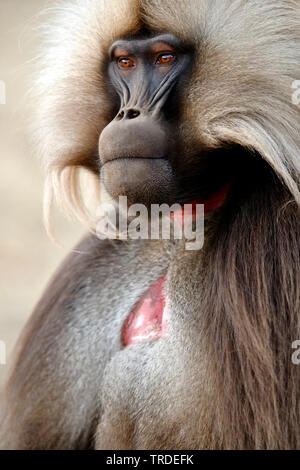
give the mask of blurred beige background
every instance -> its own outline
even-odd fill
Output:
[[[0,388],[3,384],[11,359],[12,347],[51,275],[62,259],[83,233],[82,228],[69,222],[61,214],[55,217],[55,227],[59,241],[63,244],[64,249],[54,245],[48,238],[43,227],[42,212],[43,175],[30,147],[26,125],[26,106],[24,109],[24,95],[30,84],[30,67],[25,65],[34,55],[35,41],[31,40],[33,25],[37,23],[36,14],[51,3],[44,0],[0,0],[0,80],[6,83],[6,104],[0,104],[0,212],[1,220],[0,243],[0,341],[5,341],[7,353],[7,365],[0,365]]]

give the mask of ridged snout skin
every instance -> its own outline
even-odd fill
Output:
[[[134,119],[113,120],[102,132],[99,141],[99,153],[102,166],[106,162],[120,158],[166,158],[170,150],[170,142],[165,129],[161,124],[150,117],[139,117]]]

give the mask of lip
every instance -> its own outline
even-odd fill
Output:
[[[102,164],[101,163],[101,168],[109,163],[124,161],[135,161],[133,162],[142,161],[149,161],[166,160],[166,158],[162,157],[144,157],[140,156],[136,157],[126,157],[120,156],[122,157],[116,157],[106,161]],[[101,162],[101,158],[100,156],[100,160]]]

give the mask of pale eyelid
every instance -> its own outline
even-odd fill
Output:
[[[169,53],[171,54],[175,52],[175,48],[172,45],[165,42],[160,42],[153,44],[151,47],[151,49],[154,54],[163,53]]]
[[[112,55],[112,57],[116,58],[125,57],[131,57],[132,54],[126,49],[124,48],[117,47],[113,50]]]

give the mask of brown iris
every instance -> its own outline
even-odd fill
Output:
[[[118,63],[119,67],[125,69],[131,68],[135,66],[135,62],[130,58],[129,57],[119,58]]]
[[[161,65],[168,64],[174,61],[176,57],[174,54],[170,53],[164,53],[159,56],[156,61],[156,64]]]

